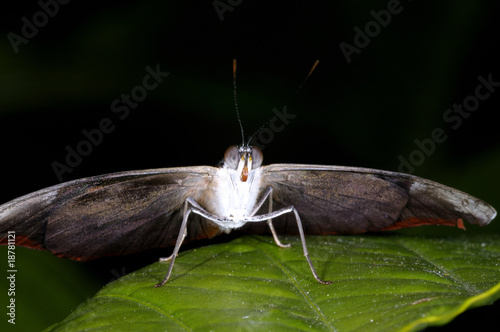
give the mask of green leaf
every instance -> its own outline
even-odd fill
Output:
[[[161,288],[153,287],[165,274],[169,264],[156,263],[109,284],[60,323],[53,326],[50,330],[169,330],[214,330],[219,331],[270,330],[381,331],[404,331],[417,330],[429,325],[443,325],[467,309],[491,303],[500,297],[500,237],[495,235],[436,238],[415,237],[398,234],[383,235],[307,237],[310,255],[321,278],[334,281],[332,285],[321,285],[315,281],[303,256],[300,241],[297,237],[282,238],[292,244],[292,248],[278,248],[270,237],[250,236],[240,238],[228,243],[209,246],[181,253],[176,261],[171,280]]]

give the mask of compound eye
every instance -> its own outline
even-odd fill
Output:
[[[228,148],[225,152],[224,157],[224,161],[227,166],[232,169],[237,169],[239,160],[239,150],[237,146],[233,145]]]
[[[263,154],[261,150],[257,147],[253,146],[252,149],[252,168],[255,169],[261,166],[263,161]]]

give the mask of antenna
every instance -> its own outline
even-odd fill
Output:
[[[242,139],[242,146],[246,145],[245,144],[245,139],[244,132],[240,116],[237,99],[236,75],[237,64],[236,59],[233,59],[233,94],[234,104],[238,121],[240,127]]]
[[[291,100],[296,97],[302,88],[313,72],[317,66],[319,62],[319,60],[316,60],[311,68],[309,72],[305,78],[289,99],[285,105],[282,107],[286,107]]]
[[[287,101],[281,108],[281,110],[282,110],[287,107],[287,106],[298,94],[317,66],[320,60],[316,60],[305,78]],[[247,145],[250,145],[251,140],[266,126],[267,122],[265,124],[261,126],[258,130],[251,135],[248,141]]]

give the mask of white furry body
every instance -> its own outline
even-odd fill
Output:
[[[211,189],[213,192],[213,204],[210,212],[218,216],[229,219],[222,221],[213,221],[225,231],[243,226],[247,221],[241,219],[246,217],[250,217],[254,211],[260,192],[262,173],[262,168],[259,167],[249,172],[247,181],[240,181],[241,171],[232,169],[225,166],[218,169],[212,182]]]

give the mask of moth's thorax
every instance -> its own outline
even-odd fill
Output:
[[[236,170],[223,165],[217,171],[212,182],[211,188],[213,196],[213,204],[210,208],[210,212],[218,216],[230,219],[229,222],[224,221],[215,222],[224,230],[243,226],[246,223],[240,219],[250,216],[259,196],[260,189],[262,168],[259,167],[248,172],[248,175],[245,182],[241,178],[241,171]]]

